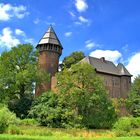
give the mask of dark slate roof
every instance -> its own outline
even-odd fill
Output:
[[[122,63],[120,63],[117,65],[117,69],[118,69],[120,75],[125,75],[132,76],[125,67]]]
[[[48,30],[41,39],[38,44],[38,45],[43,44],[52,44],[59,45],[61,48],[62,46],[53,28],[52,27],[51,25],[48,29]]]
[[[116,65],[112,62],[107,60],[106,61],[104,57],[100,58],[101,59],[97,58],[88,56],[86,57],[80,61],[85,62],[86,62],[92,65],[96,70],[98,72],[110,74],[121,76],[123,75],[132,76],[123,65],[122,67],[122,64],[118,64],[118,66],[114,66]],[[123,72],[122,70],[123,68]]]

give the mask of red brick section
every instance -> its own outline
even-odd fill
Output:
[[[39,85],[37,85],[36,90],[36,91],[35,95],[38,96],[42,94],[43,92],[48,91],[55,87],[56,83],[56,79],[54,78],[55,74],[58,70],[59,56],[59,54],[55,52],[51,51],[42,51],[41,53],[40,51],[39,58],[39,65],[41,69],[46,70],[49,74],[50,72],[51,78],[49,83],[42,83]]]

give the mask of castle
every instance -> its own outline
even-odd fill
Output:
[[[96,73],[102,77],[103,77],[104,81],[104,84],[107,90],[109,91],[110,97],[117,98],[126,98],[127,96],[127,94],[131,84],[131,76],[132,76],[128,71],[123,64],[119,63],[116,67],[115,64],[112,62],[104,59],[106,58],[102,57],[100,59],[93,57],[88,56],[81,60],[82,62],[86,62],[92,65],[95,69]],[[61,56],[63,48],[53,28],[50,26],[48,29],[48,30],[41,39],[36,47],[39,51],[39,56],[38,61],[40,69],[47,71],[50,73],[50,82],[48,83],[42,83],[36,87],[36,96],[39,96],[42,92],[50,90],[54,88],[56,84],[56,81],[55,74],[58,70],[59,62],[59,57]]]

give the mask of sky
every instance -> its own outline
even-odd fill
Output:
[[[21,43],[30,43],[36,46],[39,41],[47,30],[50,24],[52,25],[64,49],[61,58],[60,56],[60,61],[62,61],[64,57],[70,55],[71,52],[76,51],[83,51],[87,57],[88,55],[99,58],[104,57],[108,60],[113,61],[116,65],[122,62],[133,76],[132,79],[140,73],[140,10],[139,6],[140,4],[140,0],[74,0],[0,0],[0,54],[4,51],[10,50],[14,46],[16,46]]]

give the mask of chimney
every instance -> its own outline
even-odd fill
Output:
[[[101,57],[100,60],[103,62],[105,62],[105,57]]]

